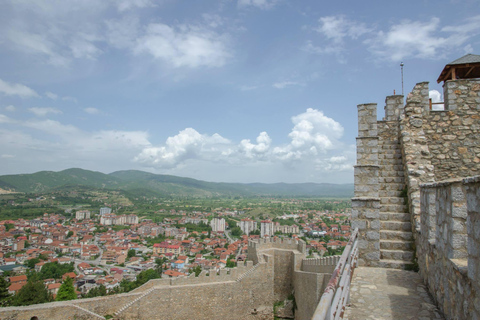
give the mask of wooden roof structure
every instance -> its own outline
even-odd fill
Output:
[[[463,79],[480,78],[480,55],[468,54],[446,65],[442,71],[438,79],[437,78],[437,83],[443,81],[459,79]]]

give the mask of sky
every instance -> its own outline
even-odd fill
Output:
[[[378,118],[382,119],[385,96],[403,93],[400,63],[404,63],[404,95],[418,82],[429,81],[432,97],[441,102],[443,88],[435,81],[446,64],[468,53],[480,54],[480,2],[476,0],[356,1],[244,0],[5,0],[0,2],[0,158],[0,175],[62,170],[75,167],[107,173],[132,169],[218,182],[352,183],[357,131],[357,104],[378,103]]]

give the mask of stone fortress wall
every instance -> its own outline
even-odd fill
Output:
[[[102,297],[44,304],[25,307],[9,307],[0,309],[0,319],[30,320],[33,316],[39,319],[104,319],[107,314],[119,319],[273,319],[273,302],[284,300],[294,295],[297,306],[295,319],[310,319],[333,271],[338,258],[305,259],[306,247],[304,242],[289,239],[272,238],[249,242],[248,259],[245,264],[229,270],[222,270],[217,274],[204,271],[197,277],[193,274],[187,277],[155,279],[128,293]]]
[[[412,251],[411,267],[415,268],[417,262],[419,271],[438,305],[448,319],[480,319],[480,176],[480,79],[457,79],[444,82],[444,111],[430,110],[428,82],[418,83],[407,97],[405,106],[402,96],[391,96],[386,98],[385,117],[381,122],[376,120],[376,104],[363,104],[358,106],[359,120],[359,136],[357,140],[357,165],[355,169],[355,196],[352,200],[352,227],[359,227],[361,239],[359,264],[367,266],[389,266],[382,250],[389,243],[395,243],[398,252]],[[384,208],[387,203],[381,195],[382,190],[392,193],[387,197],[395,197],[395,192],[406,199],[404,211],[393,214]],[[386,173],[387,169],[381,160],[391,157],[400,159],[392,168],[397,173]],[[381,141],[398,140],[398,153],[381,146]],[[391,223],[398,223],[396,219],[403,221],[402,229],[396,228],[396,239],[387,238],[394,232],[386,227]],[[392,264],[396,267],[409,265]],[[399,183],[403,183],[403,188],[399,188]]]

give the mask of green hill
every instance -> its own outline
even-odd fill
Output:
[[[102,189],[123,190],[137,196],[177,196],[200,197],[225,196],[288,196],[329,197],[349,198],[353,196],[353,184],[328,184],[306,183],[295,184],[279,183],[273,184],[253,183],[249,184],[231,183],[217,183],[176,176],[155,174],[136,170],[119,171],[108,174],[75,168],[57,172],[49,171],[43,171],[31,174],[5,175],[0,177],[0,186],[7,186],[11,190],[28,193],[45,192],[61,189],[63,187],[82,186]]]

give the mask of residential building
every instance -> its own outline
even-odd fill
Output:
[[[224,232],[225,230],[225,219],[223,218],[213,218],[210,223],[211,228],[212,226],[212,231],[215,232]]]
[[[268,220],[264,220],[262,221],[261,222],[260,231],[260,235],[262,238],[266,236],[273,236],[274,232],[274,225],[272,221]]]
[[[243,219],[242,219],[238,225],[242,231],[242,232],[248,236],[250,233],[251,232],[257,229],[257,222],[247,218]]]

